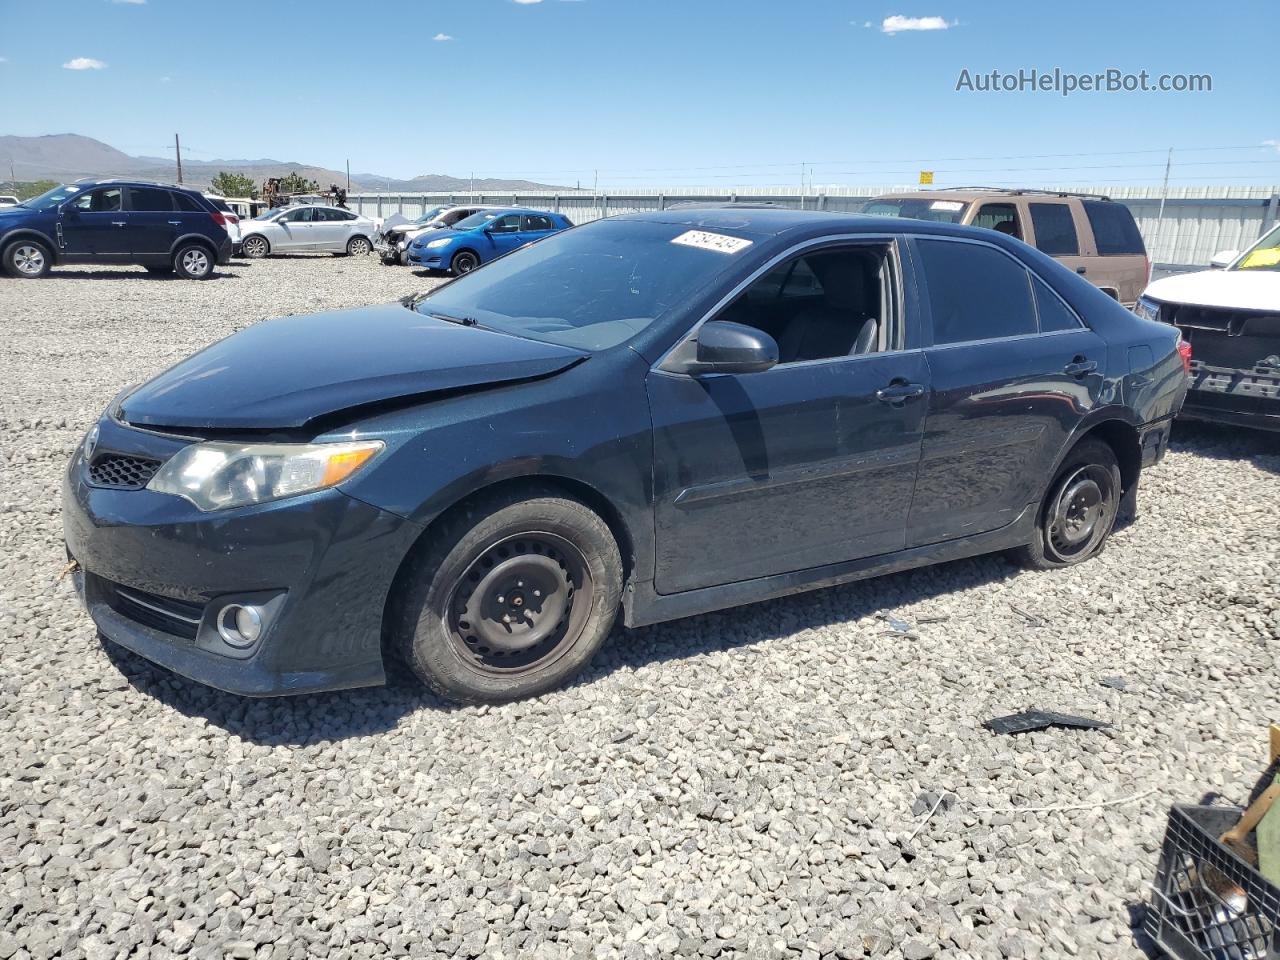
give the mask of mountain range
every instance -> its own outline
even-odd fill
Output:
[[[177,178],[173,159],[130,155],[96,139],[74,134],[55,134],[35,137],[0,135],[0,178],[12,177],[21,181],[45,179],[71,181],[81,177],[131,177],[172,182]],[[285,176],[293,172],[317,182],[322,189],[332,184],[345,185],[346,173],[300,162],[288,162],[271,159],[202,161],[183,157],[183,179],[185,184],[205,189],[220,171],[242,174],[260,184],[269,177]],[[351,175],[351,192],[400,192],[467,191],[472,189],[473,180],[438,174],[423,174],[406,180],[369,173]],[[484,178],[473,181],[476,191],[524,191],[556,189],[552,186],[529,181]]]

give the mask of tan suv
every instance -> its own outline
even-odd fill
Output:
[[[1125,205],[1103,196],[1015,189],[967,188],[896,193],[877,197],[864,204],[862,214],[897,216],[985,227],[1015,236],[1063,263],[1132,309],[1148,281],[1150,266],[1145,246],[1131,212]]]

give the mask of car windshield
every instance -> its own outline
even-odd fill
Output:
[[[939,222],[958,223],[962,221],[967,205],[966,201],[925,198],[881,199],[869,200],[860,211],[866,215],[904,217]]]
[[[557,234],[519,250],[410,302],[418,312],[454,318],[513,335],[592,351],[610,348],[629,340],[672,309],[688,302],[691,296],[731,266],[737,253],[720,252],[701,234],[682,225],[652,222],[603,220]]]
[[[277,215],[285,212],[285,208],[269,208],[264,210],[254,217],[255,220],[267,220],[271,219]]]
[[[452,229],[459,230],[468,230],[480,227],[496,218],[502,211],[482,211],[465,218],[459,221],[453,225]]]
[[[429,223],[435,219],[448,208],[444,206],[440,206],[432,209],[411,222],[420,225]]]
[[[1238,270],[1265,270],[1280,272],[1280,226],[1277,226],[1257,242],[1240,260],[1232,269]]]
[[[36,197],[23,201],[19,206],[40,210],[52,209],[81,191],[79,187],[68,185],[62,185],[47,191]]]

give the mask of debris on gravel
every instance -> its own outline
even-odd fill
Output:
[[[67,456],[114,393],[221,337],[272,317],[391,300],[438,282],[367,258],[302,257],[233,263],[207,283],[153,277],[140,270],[61,269],[44,281],[0,280],[0,318],[6,331],[0,524],[0,753],[0,956],[25,958],[632,957],[1142,957],[1141,917],[1169,804],[1214,794],[1241,802],[1263,760],[1266,724],[1278,715],[1280,437],[1180,425],[1167,460],[1143,479],[1139,516],[1095,561],[1061,572],[1023,573],[993,555],[628,632],[618,628],[585,676],[570,688],[504,707],[450,708],[404,680],[381,689],[255,702],[184,681],[98,639],[61,570],[59,487]],[[1034,706],[1107,720],[1111,729],[992,736],[981,720]]]

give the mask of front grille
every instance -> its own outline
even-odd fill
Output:
[[[188,639],[195,639],[204,614],[204,605],[175,599],[123,586],[108,584],[110,605],[118,613],[144,625],[163,632]]]
[[[135,490],[144,488],[161,466],[161,461],[148,458],[108,453],[97,456],[90,465],[88,470],[89,482],[95,486],[118,489]]]

